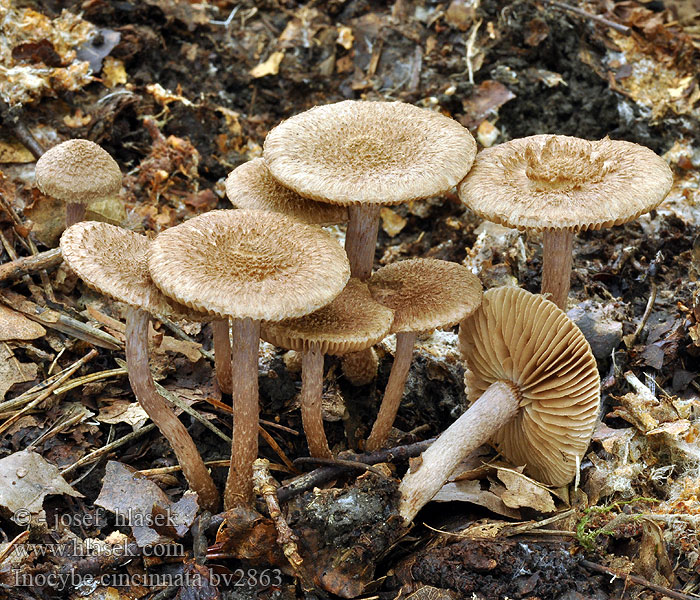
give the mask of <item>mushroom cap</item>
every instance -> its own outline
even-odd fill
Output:
[[[595,359],[588,343],[579,329],[553,302],[518,288],[507,286],[486,291],[481,307],[469,318],[462,322],[459,335],[461,352],[468,366],[466,379],[469,399],[474,402],[493,382],[504,381],[513,384],[520,396],[520,410],[516,417],[500,429],[493,439],[498,450],[515,464],[526,465],[526,472],[541,481],[556,486],[567,485],[574,477],[580,460],[587,448],[596,422],[600,399],[600,379]]]
[[[457,188],[462,201],[481,217],[505,226],[523,230],[566,229],[575,231],[613,226],[630,221],[660,204],[670,190],[673,179],[671,170],[665,161],[648,148],[631,142],[604,139],[595,141],[560,135],[536,135],[510,141],[484,150],[479,153],[469,174]]]
[[[42,193],[66,202],[85,204],[96,200],[113,196],[119,193],[122,185],[122,175],[118,165],[112,157],[100,146],[88,140],[82,139],[72,139],[59,144],[50,149],[37,160],[35,174],[36,182]]]
[[[261,338],[276,346],[301,352],[310,350],[315,343],[323,354],[341,354],[357,352],[378,343],[388,334],[393,318],[393,312],[373,299],[366,284],[356,278],[351,278],[345,288],[332,302],[310,314],[296,319],[289,319],[276,323],[265,324],[261,329]]]
[[[334,204],[395,204],[440,194],[455,186],[467,173],[476,155],[476,144],[469,131],[456,121],[437,112],[400,102],[376,102],[348,100],[333,104],[318,106],[285,120],[269,133],[264,143],[264,158],[273,176],[285,186],[308,198]]]
[[[281,213],[298,219],[304,222],[321,225],[329,225],[346,222],[349,217],[347,208],[320,202],[303,197],[294,191],[281,185],[271,174],[263,158],[255,158],[239,166],[228,175],[226,182],[226,194],[233,205],[239,208],[258,209]]]
[[[70,267],[88,286],[97,291],[129,305],[152,313],[174,318],[200,321],[208,319],[207,315],[199,314],[173,301],[160,292],[151,279],[147,261],[151,242],[147,237],[113,225],[101,222],[85,221],[74,224],[63,232],[60,242],[63,257]]]
[[[386,265],[374,273],[368,281],[370,291],[376,301],[394,310],[394,321],[390,332],[394,333],[430,331],[438,327],[448,327],[457,323],[474,312],[482,301],[482,286],[479,279],[464,266],[454,262],[435,259],[419,259],[406,260]]]
[[[246,318],[275,321],[305,315],[327,304],[341,292],[350,276],[349,262],[343,248],[327,233],[318,227],[306,224],[285,215],[259,210],[237,209],[211,211],[160,233],[153,242],[149,259],[149,267],[153,281],[168,296],[196,310],[211,313],[223,318]]]

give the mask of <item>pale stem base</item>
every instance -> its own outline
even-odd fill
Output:
[[[192,490],[198,494],[199,504],[208,511],[217,512],[219,504],[219,493],[188,431],[175,414],[168,403],[157,391],[149,368],[148,331],[150,316],[147,312],[136,308],[131,308],[128,314],[126,328],[126,358],[129,381],[136,397],[142,407],[172,447],[186,479]]]
[[[556,230],[545,230],[543,234],[543,266],[541,294],[548,294],[548,298],[560,308],[565,311],[570,287],[572,264],[574,231]]]
[[[215,369],[217,381],[220,389],[222,393],[231,395],[232,391],[232,364],[229,319],[218,319],[212,322],[213,334],[213,340],[215,360]]]
[[[226,510],[239,506],[251,506],[254,498],[253,493],[252,466],[258,455],[258,431],[259,409],[258,386],[258,354],[260,335],[260,321],[249,319],[233,319],[232,324],[233,338],[232,361],[232,395],[234,414],[231,461],[224,496],[224,506]]]
[[[509,384],[500,381],[491,385],[471,407],[441,434],[438,438],[419,458],[420,464],[414,471],[410,468],[401,483],[399,489],[401,496],[399,511],[407,523],[411,522],[423,506],[428,503],[447,481],[461,461],[472,452],[491,438],[496,431],[516,416],[519,409],[519,400]]]
[[[416,337],[414,332],[403,332],[396,335],[396,353],[383,399],[375,422],[365,445],[365,449],[371,452],[381,448],[388,438],[399,408],[403,394],[406,380],[412,360],[412,355]]]
[[[302,376],[301,409],[303,427],[311,456],[317,458],[332,458],[332,453],[329,448],[325,433],[322,412],[322,399],[323,377],[324,356],[315,343],[310,350],[304,352],[302,360]]]
[[[85,216],[86,208],[86,204],[80,203],[68,202],[66,205],[66,227],[69,227],[74,224],[83,221]]]
[[[350,265],[352,276],[364,280],[370,277],[373,268],[378,232],[380,205],[350,205],[349,210],[349,221],[346,234],[345,248]]]

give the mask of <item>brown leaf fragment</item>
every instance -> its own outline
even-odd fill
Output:
[[[495,513],[501,515],[516,519],[520,518],[520,513],[512,508],[508,507],[500,497],[492,491],[488,490],[482,490],[479,480],[463,480],[445,484],[437,494],[433,498],[432,502],[468,502],[482,506]]]
[[[30,340],[42,337],[46,334],[46,330],[39,324],[29,319],[17,312],[4,305],[0,305],[0,341],[13,340]]]
[[[472,95],[462,101],[465,115],[459,119],[464,126],[470,129],[474,129],[484,120],[492,114],[496,114],[499,107],[517,96],[501,83],[494,80],[485,80],[477,87]]]
[[[82,494],[73,489],[60,475],[58,467],[48,462],[40,455],[31,451],[24,450],[10,455],[0,460],[0,509],[12,513],[18,525],[25,526],[29,523],[29,518],[34,514],[38,514],[42,509],[44,496],[56,494],[65,494],[75,497],[82,497]]]
[[[190,493],[186,493],[180,501],[173,503],[157,485],[144,476],[137,473],[117,461],[108,461],[102,488],[95,504],[104,508],[115,514],[118,523],[123,526],[130,526],[136,541],[140,548],[170,541],[175,536],[181,537],[188,531],[194,519],[198,507]],[[167,531],[167,535],[163,535],[160,531]]]
[[[510,469],[497,469],[498,478],[504,483],[507,489],[502,493],[501,498],[505,505],[512,508],[528,507],[542,513],[547,513],[554,512],[556,508],[551,494],[544,486],[536,484],[533,480],[522,474]]]
[[[0,343],[0,400],[4,399],[5,394],[12,386],[16,384],[34,380],[37,376],[38,366],[32,363],[21,363],[14,355],[12,351],[5,342]]]

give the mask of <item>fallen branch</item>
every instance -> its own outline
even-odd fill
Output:
[[[316,469],[297,478],[277,490],[278,499],[282,502],[313,488],[328,482],[342,474],[348,467],[339,465],[337,466],[326,466]],[[365,454],[354,455],[350,453],[341,453],[339,458],[370,465],[385,462],[391,462],[403,460],[420,455],[436,438],[407,445]]]
[[[0,282],[19,278],[25,275],[41,270],[53,268],[59,265],[62,261],[62,256],[60,248],[56,248],[34,255],[27,257],[18,258],[7,263],[0,265]]]
[[[561,10],[567,11],[590,20],[594,21],[611,28],[625,35],[629,36],[632,32],[631,28],[626,26],[593,14],[576,7],[563,3],[552,0],[543,0],[548,4]]]

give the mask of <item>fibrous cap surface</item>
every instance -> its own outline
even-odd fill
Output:
[[[303,197],[294,191],[281,185],[271,174],[263,158],[256,158],[239,166],[230,173],[226,181],[226,194],[233,205],[240,208],[267,210],[291,216],[305,222],[321,225],[329,225],[346,222],[349,218],[347,208],[320,202]]]
[[[96,200],[109,198],[119,193],[122,183],[122,174],[115,160],[100,146],[88,140],[82,139],[72,139],[55,146],[42,155],[37,162],[35,174],[38,187],[45,194],[66,202],[77,203],[88,203]]]
[[[394,311],[394,322],[391,329],[391,333],[430,331],[438,327],[448,327],[457,323],[472,313],[481,304],[482,286],[478,278],[465,267],[455,262],[433,259],[409,259],[384,266],[374,273],[368,282],[373,298]]]
[[[469,174],[458,188],[460,199],[481,217],[505,226],[522,230],[567,229],[574,231],[602,228],[625,223],[651,210],[661,203],[671,188],[673,177],[668,164],[651,150],[638,144],[606,138],[596,141],[557,135],[537,135],[510,141],[480,152]]]
[[[310,314],[296,319],[289,319],[276,323],[267,324],[262,328],[261,338],[277,346],[298,351],[307,351],[315,344],[323,354],[341,354],[357,352],[378,343],[388,334],[393,318],[393,311],[373,300],[366,283],[352,277],[341,293],[329,304]]]
[[[324,202],[346,205],[353,204],[394,204],[444,193],[459,182],[470,169],[476,153],[476,144],[469,131],[456,121],[437,112],[400,102],[377,102],[348,100],[333,104],[318,106],[285,120],[269,133],[264,144],[264,158],[273,176],[285,186],[305,197]]]
[[[117,300],[152,313],[178,319],[203,320],[206,315],[198,314],[184,306],[180,305],[163,295],[151,279],[147,262],[151,241],[144,236],[116,226],[100,222],[85,221],[73,225],[63,232],[60,243],[63,258],[77,275],[90,287]]]
[[[154,282],[168,296],[196,310],[212,313],[220,317],[245,318],[274,321],[305,315],[327,304],[342,291],[350,275],[349,262],[342,247],[322,229],[280,214],[259,210],[237,209],[211,211],[163,232],[154,240],[149,260],[149,268]]]

